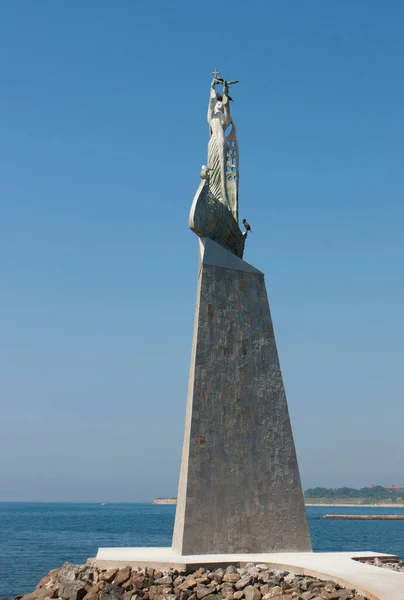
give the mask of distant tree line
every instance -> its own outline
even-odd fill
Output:
[[[323,498],[330,499],[353,498],[375,500],[397,500],[397,498],[404,495],[404,488],[400,488],[396,490],[386,489],[381,486],[375,486],[356,489],[347,487],[337,488],[330,488],[318,487],[307,489],[305,492],[305,498]]]

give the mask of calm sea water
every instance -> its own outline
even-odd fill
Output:
[[[0,599],[11,598],[15,595],[32,591],[40,579],[51,569],[61,566],[64,562],[83,563],[90,557],[94,557],[99,546],[170,546],[176,507],[145,504],[46,504],[0,503]],[[318,518],[327,513],[346,514],[404,514],[404,509],[396,509],[345,507],[307,507],[307,511],[314,551],[375,550],[380,552],[393,553],[404,558],[404,521],[325,521]]]

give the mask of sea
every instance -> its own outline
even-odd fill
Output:
[[[16,595],[28,593],[33,590],[41,578],[51,570],[67,562],[78,564],[84,563],[89,557],[95,557],[98,547],[153,546],[170,546],[176,506],[146,504],[0,503],[0,600],[8,600]],[[370,550],[404,556],[404,521],[364,521],[322,520],[323,514],[404,514],[404,508],[313,506],[306,508],[314,551],[359,551]]]

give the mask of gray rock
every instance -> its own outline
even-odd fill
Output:
[[[231,572],[226,571],[223,578],[223,582],[236,583],[239,579],[240,581],[241,577],[240,574],[235,571],[231,571]]]
[[[212,588],[204,585],[198,585],[196,591],[196,595],[199,600],[211,594],[212,594]]]
[[[284,593],[281,587],[279,586],[274,586],[269,592],[263,596],[263,600],[271,600],[277,596],[278,596]]]
[[[243,576],[235,583],[236,590],[240,590],[247,586],[252,582],[252,578],[251,575],[247,574]]]
[[[110,583],[107,583],[103,589],[100,592],[99,596],[100,600],[123,600],[123,591],[121,587]]]
[[[88,585],[81,581],[64,580],[60,582],[59,589],[59,597],[65,600],[82,600],[90,589]]]
[[[234,594],[234,588],[232,584],[222,584],[220,591],[224,599],[225,598],[232,598]]]
[[[292,585],[295,580],[295,575],[292,573],[290,573],[284,577],[284,580],[287,584]]]
[[[216,582],[221,583],[223,579],[224,575],[224,570],[222,569],[217,569],[214,573],[214,578]]]
[[[110,581],[111,583],[118,571],[117,567],[112,569],[109,569],[99,575],[99,580],[105,581],[109,583]]]
[[[261,600],[261,594],[259,590],[255,587],[251,585],[244,588],[244,596],[246,600]]]
[[[131,578],[131,567],[127,566],[128,567],[121,568],[117,573],[114,579],[113,578],[113,583],[116,585],[121,585]]]
[[[181,590],[190,589],[194,588],[197,584],[196,579],[192,576],[187,576],[186,579],[177,587]]]
[[[173,583],[173,579],[171,576],[167,575],[155,580],[155,585],[170,585]]]

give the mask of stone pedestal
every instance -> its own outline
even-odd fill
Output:
[[[182,555],[311,551],[311,545],[293,438],[266,291],[263,273],[209,239],[199,240],[200,261],[196,310],[182,461],[172,551]]]

